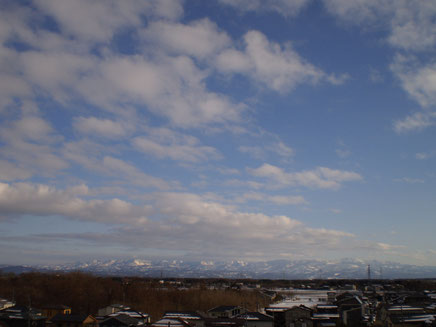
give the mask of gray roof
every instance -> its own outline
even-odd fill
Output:
[[[230,305],[220,305],[222,306],[218,306],[212,309],[208,310],[208,312],[224,312],[232,310],[239,308],[238,306]]]
[[[122,314],[116,316],[110,317],[106,319],[102,322],[100,324],[101,326],[110,325],[114,325],[113,323],[109,323],[114,320],[115,320],[119,322],[120,324],[118,325],[133,326],[137,326],[141,324],[138,320],[128,315]]]
[[[52,318],[51,317],[50,321],[55,322],[62,322],[79,323],[83,322],[89,315],[83,314],[59,314],[61,313],[57,314]]]
[[[245,314],[241,314],[237,316],[237,318],[252,321],[272,321],[273,319],[273,317],[257,312],[246,312]]]

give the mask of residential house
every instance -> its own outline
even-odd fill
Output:
[[[209,310],[207,311],[208,315],[212,318],[232,318],[240,314],[242,314],[246,312],[247,311],[243,308],[239,306],[230,306],[222,305]]]
[[[53,327],[98,327],[98,323],[96,318],[91,315],[81,314],[58,314],[50,319]]]
[[[121,314],[114,316],[106,319],[99,323],[99,327],[132,327],[145,326],[142,322],[137,319],[125,314]]]
[[[44,306],[42,309],[42,314],[49,320],[53,317],[58,314],[71,314],[71,308],[67,306],[63,305],[47,305],[49,306]]]
[[[391,306],[385,306],[381,308],[380,313],[381,320],[385,326],[390,327],[394,327],[423,326],[427,326],[435,322],[435,317],[432,315],[425,312],[424,308],[418,307],[414,307],[407,305],[395,305]]]
[[[312,316],[314,324],[314,326],[336,326],[339,322],[340,314],[339,316],[338,310],[338,306],[334,305],[322,304],[320,304],[316,306],[315,311]]]
[[[15,306],[15,302],[10,301],[6,299],[0,298],[0,310],[6,309],[11,307]]]
[[[220,318],[206,318],[205,321],[205,327],[244,327],[245,325],[245,320],[236,318],[232,318],[222,317]]]
[[[365,314],[366,305],[364,303],[361,297],[357,295],[349,293],[345,293],[341,295],[343,296],[338,296],[335,303],[338,307],[338,311],[343,324],[346,324],[347,317],[345,312],[354,309],[358,310],[352,311],[354,318],[357,314],[360,309],[360,315],[362,319]],[[351,312],[347,313],[351,315]]]
[[[364,321],[364,317],[362,316],[362,312],[361,308],[357,307],[355,308],[351,308],[347,310],[342,311],[342,323],[347,326],[366,326],[366,324]]]
[[[45,327],[46,323],[46,317],[42,316],[42,311],[24,306],[15,305],[4,309],[0,311],[0,322],[2,326],[11,327]]]
[[[236,318],[241,319],[245,321],[244,326],[247,327],[272,327],[274,326],[273,317],[268,315],[257,312],[247,312],[243,314],[241,314],[236,316]]]
[[[155,322],[150,326],[152,327],[192,327],[188,322],[183,320],[184,319],[176,318],[163,318]]]
[[[205,325],[205,317],[201,314],[199,312],[191,311],[169,311],[164,314],[163,318],[173,319],[174,318],[182,319],[183,321],[188,322],[191,326],[196,327],[204,327]]]
[[[108,315],[107,317],[115,317],[119,315],[126,315],[136,319],[142,323],[142,324],[146,324],[150,323],[150,318],[149,314],[145,313],[132,309],[128,307],[125,307],[125,308],[114,313]]]
[[[303,305],[299,305],[287,310],[285,313],[285,317],[286,327],[313,327],[313,318],[312,320],[313,311],[312,309],[307,307]]]
[[[97,316],[107,316],[111,314],[115,313],[122,310],[127,310],[131,308],[121,304],[113,304],[106,307],[99,309],[97,313]]]
[[[288,309],[289,311],[289,308],[269,307],[265,309],[266,313],[271,316],[273,317],[273,326],[276,327],[286,327],[286,316],[285,314]]]

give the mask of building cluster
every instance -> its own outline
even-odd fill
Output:
[[[249,311],[244,306],[222,305],[212,308],[206,312],[194,311],[168,311],[155,321],[150,321],[150,315],[120,304],[114,304],[101,309],[93,315],[75,313],[66,305],[51,305],[38,309],[27,306],[20,306],[10,301],[0,299],[0,327],[308,327],[365,326],[406,327],[413,326],[436,326],[436,292],[430,291],[419,292],[389,285],[371,285],[360,289],[353,285],[342,287],[325,287],[321,289],[304,288],[272,289],[262,289],[263,293],[280,300],[256,311]]]

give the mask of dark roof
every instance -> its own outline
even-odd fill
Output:
[[[185,319],[189,320],[190,319],[204,319],[205,317],[199,313],[195,311],[166,311],[163,316],[168,318],[171,317]]]
[[[131,308],[122,304],[112,304],[107,307],[109,307],[118,308],[125,309],[129,309]]]
[[[218,306],[212,309],[208,310],[208,312],[224,312],[229,311],[240,307],[232,305],[231,306],[221,305],[222,306]]]
[[[362,305],[362,301],[358,296],[354,296],[352,297],[348,297],[341,299],[340,299],[335,302],[337,306],[346,305]]]
[[[154,327],[163,326],[167,327],[174,326],[178,326],[189,327],[191,326],[188,322],[183,320],[184,319],[176,318],[165,318],[165,317],[153,323],[151,326],[156,326]]]
[[[240,327],[244,326],[246,320],[242,319],[230,318],[207,318],[205,321],[205,326],[212,327]]]
[[[246,320],[265,321],[273,321],[273,317],[257,312],[246,312],[245,314],[241,314],[236,317],[237,318],[243,319]]]
[[[25,306],[17,305],[13,305],[15,306],[5,308],[0,311],[5,312],[16,312],[25,313],[29,311],[29,308]],[[33,308],[32,310],[34,310]]]
[[[105,319],[102,323],[101,321],[100,326],[110,325],[111,326],[117,325],[130,326],[136,326],[140,323],[139,322],[138,320],[125,314],[122,314],[115,316]],[[118,324],[114,323],[116,321],[120,322]]]
[[[298,306],[295,306],[286,310],[286,311],[303,310],[312,312],[314,310],[310,308],[305,306],[305,305],[302,304]]]
[[[0,310],[0,314],[3,319],[29,319],[35,320],[46,319],[46,317],[43,317],[40,310],[32,308],[29,309],[28,307],[24,306],[14,305],[16,306],[9,307],[2,310]]]
[[[125,309],[112,313],[107,316],[112,317],[120,315],[127,315],[134,318],[141,319],[147,319],[149,316],[149,314],[140,312],[129,308],[128,310],[127,307]]]
[[[54,316],[54,317],[50,319],[53,322],[61,322],[80,323],[84,321],[89,315],[83,314],[61,314],[59,313]]]
[[[52,305],[47,305],[42,308],[45,309],[54,309],[59,310],[72,309],[68,306],[59,304],[54,304]]]

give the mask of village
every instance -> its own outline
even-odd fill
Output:
[[[350,326],[436,326],[436,289],[422,289],[433,284],[432,282],[406,281],[367,281],[287,281],[221,280],[215,281],[175,280],[155,280],[161,292],[168,292],[175,289],[179,292],[184,292],[201,287],[207,292],[229,292],[245,294],[255,294],[266,300],[255,304],[242,301],[239,305],[223,303],[205,310],[178,310],[181,306],[168,305],[162,315],[152,317],[148,312],[139,310],[134,303],[112,303],[93,312],[75,310],[64,303],[53,303],[34,307],[30,301],[26,304],[7,299],[0,299],[0,327],[7,327],[225,327],[317,327]],[[293,286],[283,287],[285,283]],[[126,278],[121,282],[126,285]]]

